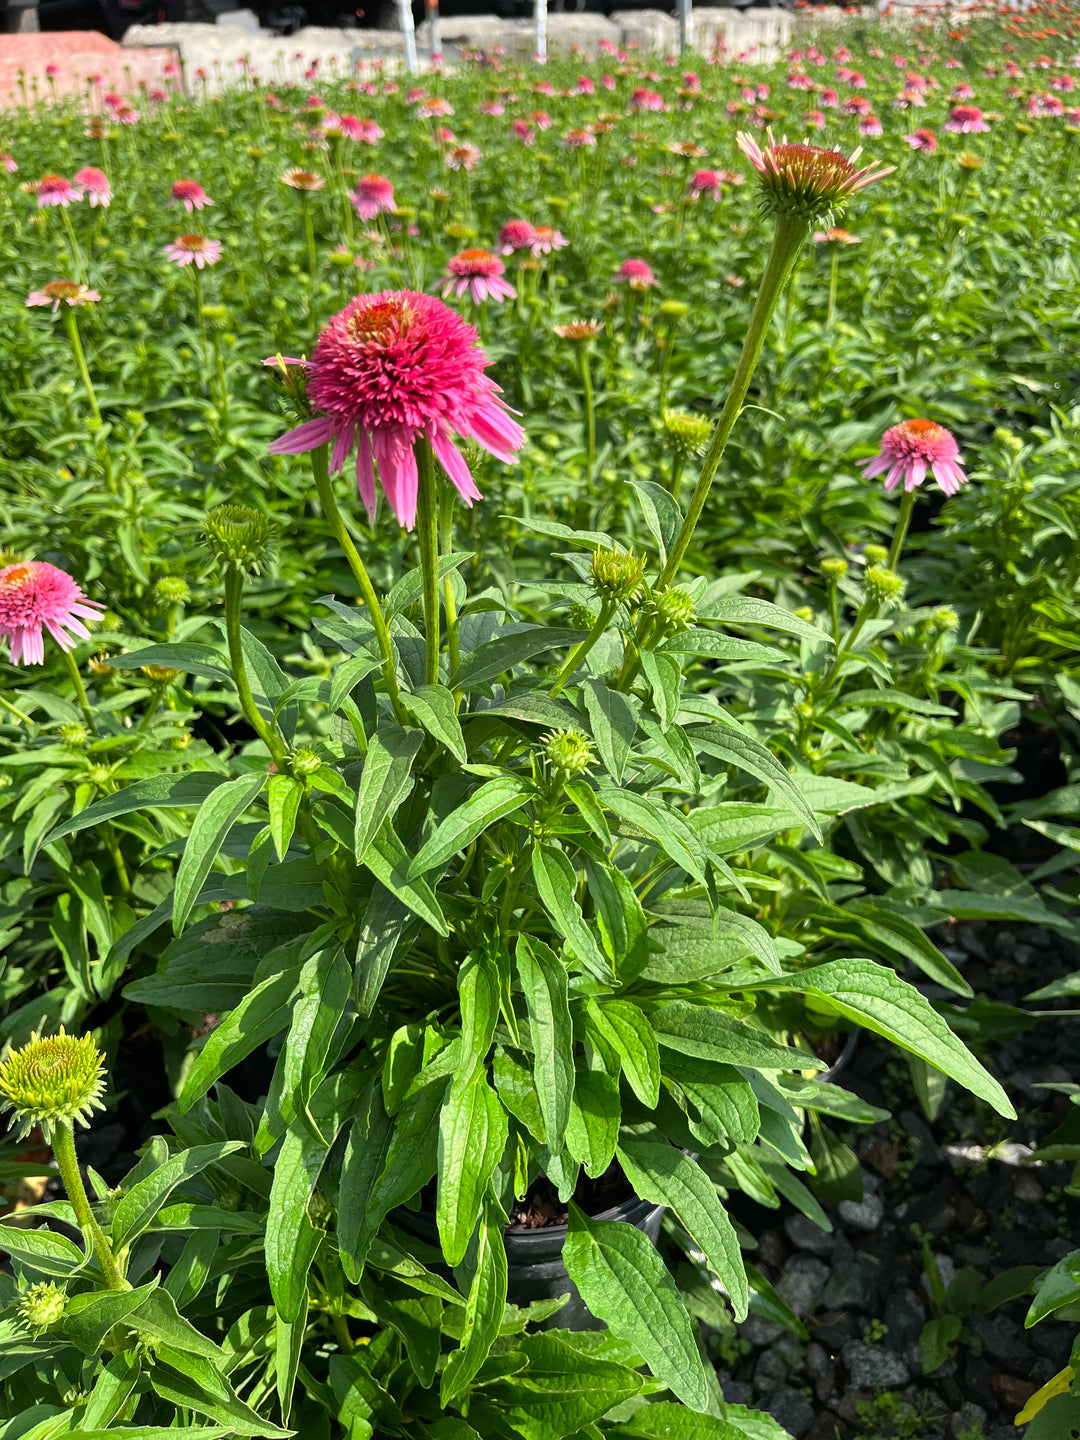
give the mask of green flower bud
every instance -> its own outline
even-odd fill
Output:
[[[316,773],[321,767],[323,763],[322,759],[318,752],[312,747],[300,747],[293,751],[288,761],[289,772],[295,779],[302,780]]]
[[[98,764],[89,767],[86,773],[86,779],[91,783],[99,787],[103,787],[108,784],[112,777],[111,769],[107,766]]]
[[[71,722],[60,726],[60,738],[63,743],[78,749],[84,748],[89,742],[91,737],[85,726],[79,723]]]
[[[191,593],[188,585],[183,578],[176,576],[163,576],[156,583],[154,589],[154,599],[160,606],[169,606],[186,603],[190,598]]]
[[[792,613],[798,618],[810,623],[814,620],[814,612],[811,606],[802,606],[795,609]]]
[[[67,1036],[62,1025],[57,1036],[40,1037],[34,1032],[26,1045],[10,1052],[0,1065],[0,1111],[11,1111],[19,1127],[18,1138],[23,1138],[38,1124],[47,1142],[51,1142],[53,1127],[61,1121],[88,1125],[91,1112],[105,1108],[100,1099],[105,1083],[103,1061],[92,1036]]]
[[[212,330],[222,330],[228,326],[230,315],[226,306],[218,304],[204,304],[200,309],[201,316]]]
[[[888,558],[888,552],[886,548],[876,544],[867,544],[864,548],[864,557],[867,566],[884,566]]]
[[[241,1192],[236,1187],[229,1187],[218,1199],[218,1207],[228,1212],[236,1212],[241,1208],[242,1198]]]
[[[671,631],[678,631],[690,625],[695,617],[694,600],[688,592],[680,587],[674,587],[663,592],[656,601],[656,613],[661,622]]]
[[[274,527],[268,518],[253,508],[243,505],[225,504],[217,507],[206,516],[205,539],[213,555],[224,570],[229,568],[248,573],[258,573],[269,561],[273,549]]]
[[[18,1314],[23,1323],[35,1331],[43,1331],[58,1323],[64,1315],[67,1296],[65,1287],[49,1282],[43,1282],[32,1285],[20,1294],[17,1304]]]
[[[1014,456],[1019,456],[1023,448],[1023,442],[1014,432],[1002,427],[994,430],[994,440]]]
[[[713,424],[711,419],[684,411],[664,410],[663,417],[667,444],[686,460],[703,454],[712,434]]]
[[[183,672],[167,666],[152,665],[140,666],[140,672],[155,685],[165,686],[175,682]]]
[[[808,702],[804,701],[797,703],[794,707],[795,715],[800,719],[811,719],[815,714],[814,706]]]
[[[597,620],[597,615],[582,604],[573,604],[568,615],[569,625],[573,628],[587,632],[591,631]]]
[[[353,265],[354,259],[352,252],[343,248],[330,252],[327,258],[331,264],[337,268],[345,269]]]
[[[591,579],[593,589],[603,602],[621,602],[630,600],[638,591],[647,566],[647,557],[627,552],[599,549],[592,554]]]
[[[690,307],[686,303],[674,300],[664,300],[659,307],[659,313],[674,324],[683,319],[689,314]]]
[[[845,559],[838,557],[827,557],[821,561],[820,569],[822,574],[830,581],[838,581],[848,573],[849,566]]]
[[[592,743],[583,732],[572,729],[552,731],[545,737],[543,751],[544,757],[551,769],[562,778],[568,779],[584,773],[593,761]]]
[[[959,624],[959,617],[957,612],[953,607],[938,607],[932,615],[930,623],[933,630],[938,634],[955,631]]]
[[[864,582],[868,598],[880,606],[886,606],[899,599],[903,591],[905,582],[894,572],[879,565],[873,565],[864,574]]]

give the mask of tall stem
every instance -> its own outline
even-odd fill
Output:
[[[300,191],[301,204],[303,212],[308,255],[310,278],[314,282],[317,269],[317,255],[312,215],[310,209],[309,197],[304,191]]]
[[[702,469],[683,524],[670,551],[656,588],[662,590],[670,584],[679,570],[707,500],[715,474],[741,409],[760,356],[776,304],[795,263],[809,227],[803,220],[783,216],[778,220],[767,268],[760,288],[734,376],[721,414],[702,464]]]
[[[109,1290],[120,1291],[131,1289],[120,1272],[108,1240],[93,1215],[82,1179],[75,1151],[73,1129],[71,1121],[61,1120],[56,1122],[52,1143],[53,1150],[64,1186],[80,1227],[91,1247]]]
[[[831,247],[832,250],[826,328],[831,329],[835,321],[838,287],[839,257],[839,245],[834,243]]]
[[[914,489],[910,491],[905,490],[901,498],[901,503],[898,517],[888,557],[888,568],[895,572],[910,523],[916,497],[916,493]]]
[[[438,683],[441,640],[438,583],[438,506],[433,452],[426,438],[419,438],[415,450],[418,473],[417,517],[417,536],[420,552],[426,652],[425,680],[429,685]]]
[[[587,461],[586,490],[591,493],[593,487],[596,452],[596,429],[594,396],[586,345],[581,345],[579,353],[579,359],[583,391],[586,423],[586,447]]]
[[[458,621],[452,573],[443,577],[443,607],[446,619],[450,673],[454,675],[459,663],[459,644]],[[442,485],[439,507],[439,552],[441,556],[449,555],[453,549],[453,521],[454,493],[452,486]]]
[[[87,271],[81,247],[78,242],[73,223],[66,204],[60,206],[62,219],[78,272],[80,281],[84,285],[88,283]]]
[[[32,724],[31,717],[22,711],[0,694],[0,709],[2,709],[12,716],[16,720],[28,724]]]
[[[230,565],[225,574],[225,606],[226,634],[232,672],[244,716],[266,746],[279,770],[285,767],[286,757],[285,748],[277,734],[264,719],[257,707],[248,681],[242,645],[241,624],[243,585],[243,574]]]
[[[78,371],[84,387],[93,418],[100,427],[101,415],[78,329],[77,321],[72,307],[62,303],[61,308],[66,331],[73,351]]]
[[[362,597],[369,611],[383,661],[383,675],[396,717],[403,721],[406,717],[400,698],[390,634],[377,596],[365,566],[348,532],[337,506],[329,476],[327,446],[323,445],[310,452],[313,475],[322,510],[360,588]]]
[[[97,736],[98,732],[94,717],[76,660],[70,650],[63,650],[64,662],[75,691],[76,699],[83,714],[89,730],[92,735]]]
[[[614,605],[607,604],[602,606],[599,616],[587,637],[576,646],[562,668],[550,692],[552,699],[558,695],[608,627],[616,609]]]

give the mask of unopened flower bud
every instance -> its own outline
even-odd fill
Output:
[[[570,609],[568,617],[570,627],[587,632],[591,631],[597,620],[597,615],[582,604],[573,604]]]
[[[880,565],[873,565],[865,572],[864,581],[868,598],[880,606],[885,606],[899,599],[904,589],[904,582],[898,574]]]
[[[19,1317],[33,1331],[43,1331],[58,1323],[64,1315],[67,1293],[65,1287],[49,1282],[43,1282],[32,1285],[20,1294],[17,1306]]]
[[[888,558],[888,550],[878,544],[867,544],[864,548],[864,555],[867,566],[884,566]]]
[[[684,588],[674,587],[663,592],[656,601],[656,615],[670,631],[682,630],[692,623],[695,613],[693,598]]]
[[[104,655],[99,655],[90,658],[87,662],[87,669],[98,678],[116,674],[115,668],[108,664],[108,657]]]
[[[178,576],[163,576],[155,583],[154,594],[155,599],[159,605],[168,606],[186,603],[190,598],[190,588],[184,579]]]
[[[230,1187],[224,1191],[218,1199],[218,1208],[228,1212],[235,1212],[240,1209],[242,1200],[241,1192],[235,1187]]]
[[[932,629],[938,634],[955,631],[959,626],[959,617],[957,611],[952,607],[945,606],[935,609],[930,622]]]
[[[310,747],[300,747],[293,751],[288,762],[289,773],[296,779],[302,780],[316,773],[321,767],[323,762],[317,751]]]
[[[811,719],[814,715],[815,711],[813,705],[805,700],[797,703],[794,707],[794,713],[800,719]]]
[[[792,612],[796,617],[809,623],[813,621],[814,617],[814,612],[811,606],[800,606]]]
[[[994,429],[994,439],[1005,449],[1015,456],[1019,456],[1023,448],[1023,441],[1014,432],[1002,427]]]
[[[212,330],[222,330],[226,328],[229,322],[230,314],[226,306],[218,304],[204,304],[200,309],[200,313],[203,319]]]
[[[820,567],[821,573],[830,581],[837,581],[843,578],[848,572],[848,562],[843,558],[830,556],[822,560]]]
[[[206,517],[205,535],[208,546],[221,567],[257,574],[268,561],[272,552],[274,528],[269,519],[258,511],[246,505],[224,504],[215,508]]]
[[[71,722],[62,725],[59,732],[61,741],[65,744],[79,749],[83,748],[90,742],[90,734],[84,725],[75,722]]]
[[[674,325],[686,317],[689,313],[690,308],[688,304],[675,300],[664,300],[659,307],[659,313]]]
[[[175,682],[182,672],[171,667],[156,665],[148,665],[140,667],[141,673],[154,684],[164,686]]]
[[[28,1044],[10,1052],[0,1065],[0,1110],[11,1111],[19,1127],[18,1136],[23,1139],[37,1124],[50,1144],[54,1125],[63,1121],[88,1125],[91,1112],[105,1108],[100,1099],[105,1084],[103,1061],[92,1036],[67,1036],[62,1025],[57,1035],[43,1037],[33,1033]]]
[[[551,769],[564,779],[573,778],[587,770],[593,759],[592,744],[583,732],[571,729],[550,732],[544,740],[544,756]]]
[[[112,773],[109,767],[104,765],[94,765],[89,768],[86,773],[86,777],[89,782],[101,788],[108,784],[111,778]]]
[[[647,564],[647,557],[629,552],[599,549],[592,556],[591,576],[592,586],[601,601],[618,603],[630,600],[639,589]]]
[[[690,459],[703,453],[712,434],[713,424],[711,419],[684,411],[664,410],[663,421],[668,445],[684,459]]]

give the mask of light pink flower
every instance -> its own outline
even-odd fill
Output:
[[[286,186],[305,193],[313,193],[325,187],[325,179],[317,173],[297,167],[291,167],[281,174],[280,181]]]
[[[584,128],[577,128],[569,131],[562,137],[561,144],[567,148],[588,148],[595,147],[597,140],[591,130]]]
[[[595,92],[595,83],[589,76],[580,76],[577,81],[575,86],[577,93],[585,95],[593,95]]]
[[[181,266],[194,263],[198,269],[217,263],[222,253],[222,242],[196,234],[184,234],[177,237],[175,241],[164,247],[165,253],[169,259]]]
[[[815,109],[804,112],[804,123],[809,128],[824,129],[826,124],[826,118],[823,111]]]
[[[376,504],[375,465],[383,491],[400,525],[409,530],[415,525],[418,476],[414,448],[418,438],[426,438],[458,491],[469,505],[480,495],[453,438],[453,433],[469,438],[508,464],[526,436],[497,394],[498,388],[484,373],[489,361],[476,344],[477,332],[439,299],[410,290],[358,296],[325,326],[309,363],[307,397],[313,409],[322,412],[271,444],[273,454],[300,454],[332,441],[331,470],[341,469],[350,453],[357,448],[356,473],[360,497],[373,518]]]
[[[202,186],[196,181],[188,179],[181,179],[172,184],[170,205],[181,204],[188,213],[215,204],[207,195]]]
[[[952,90],[952,98],[956,100],[972,99],[975,95],[974,89],[968,82],[959,82]]]
[[[958,105],[953,107],[950,113],[950,118],[943,127],[947,131],[963,134],[985,132],[990,128],[984,120],[982,111],[979,107],[971,105]]]
[[[378,124],[372,119],[362,119],[349,115],[344,115],[339,118],[340,127],[344,135],[351,140],[368,144],[375,144],[384,136],[384,132]]]
[[[454,112],[453,107],[446,100],[439,97],[428,97],[418,107],[416,114],[422,118],[438,118],[452,116]]]
[[[657,92],[650,91],[642,86],[633,91],[630,102],[631,110],[660,112],[664,111],[665,107],[663,96]]]
[[[476,303],[489,299],[498,301],[516,298],[516,289],[504,279],[505,265],[500,258],[483,249],[468,249],[448,260],[446,275],[439,287],[444,295],[453,294],[459,296],[468,293]]]
[[[9,173],[16,173],[18,170],[18,166],[12,155],[6,152],[0,152],[0,166]]]
[[[542,225],[535,227],[531,244],[531,252],[534,257],[549,254],[556,250],[566,247],[570,242],[557,230],[550,226]]]
[[[394,208],[394,194],[391,180],[377,174],[367,174],[359,180],[355,191],[349,193],[349,198],[360,219],[366,222],[372,220],[381,212],[392,212]]]
[[[529,221],[514,219],[503,225],[498,234],[498,242],[501,254],[506,257],[517,250],[530,248],[535,239],[535,229]]]
[[[877,455],[859,463],[866,479],[886,472],[885,489],[890,492],[903,481],[905,490],[909,492],[921,485],[929,469],[945,494],[952,496],[968,478],[960,465],[960,453],[953,435],[944,427],[925,419],[915,419],[902,422],[886,430],[881,439],[881,449]]]
[[[518,119],[512,122],[511,134],[526,146],[532,146],[535,142],[535,138],[532,125],[526,120]]]
[[[0,571],[0,636],[9,643],[9,657],[12,664],[42,664],[44,660],[43,629],[47,631],[63,651],[72,649],[77,638],[89,638],[89,633],[82,619],[96,619],[104,611],[102,606],[86,599],[81,588],[67,573],[43,561],[27,561],[8,565]]]
[[[649,264],[643,260],[635,258],[627,258],[621,265],[614,278],[616,283],[626,283],[631,289],[642,290],[655,286],[657,282]]]
[[[825,89],[819,93],[819,102],[822,107],[827,108],[838,108],[840,102],[838,92],[832,89]]]
[[[721,198],[722,190],[721,174],[715,170],[705,169],[695,171],[689,182],[688,190],[691,195],[695,197],[705,194],[710,195],[714,202],[718,202]]]
[[[553,123],[552,117],[546,111],[540,110],[530,112],[530,119],[538,130],[543,131],[551,127]]]
[[[918,150],[930,153],[937,149],[938,141],[933,131],[926,128],[917,129],[913,134],[902,137],[914,150]]]
[[[37,182],[36,191],[38,208],[53,206],[67,206],[71,203],[79,201],[82,197],[82,190],[64,176],[48,173]]]
[[[77,172],[74,178],[75,183],[85,189],[91,207],[109,207],[112,196],[110,183],[104,172],[95,167],[87,166]]]
[[[737,145],[759,172],[764,196],[787,202],[800,198],[815,204],[836,204],[846,202],[850,196],[891,173],[896,167],[885,167],[876,171],[869,166],[856,170],[855,164],[862,152],[860,146],[846,159],[840,151],[802,143],[775,142],[769,132],[769,143],[763,152],[750,134],[738,133]]]
[[[101,297],[99,292],[77,282],[68,280],[56,280],[46,284],[41,291],[30,292],[24,304],[29,307],[50,305],[55,314],[63,302],[72,307],[100,301]]]
[[[882,124],[879,118],[871,112],[867,112],[860,120],[859,125],[860,133],[865,136],[876,136],[882,134],[883,129]]]
[[[812,239],[815,244],[852,245],[861,243],[861,238],[837,226],[826,231],[820,231],[814,232]]]
[[[482,157],[481,152],[476,146],[469,143],[465,143],[455,146],[447,152],[445,159],[447,167],[453,170],[463,169],[467,171],[473,170]]]

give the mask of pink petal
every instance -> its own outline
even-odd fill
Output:
[[[375,521],[377,498],[376,481],[372,455],[372,437],[369,431],[359,430],[356,463],[356,475],[358,492],[367,512],[370,521]]]
[[[411,531],[415,526],[418,480],[417,468],[413,447],[415,432],[386,428],[373,431],[373,448],[381,485],[393,512],[402,528]]]
[[[466,462],[445,430],[441,428],[436,429],[431,439],[432,447],[436,456],[457,490],[469,506],[481,497]]]
[[[353,426],[342,426],[335,435],[331,461],[329,466],[330,472],[335,472],[343,468],[344,463],[352,449],[355,438],[355,432]]]
[[[309,451],[330,440],[334,431],[333,421],[325,417],[318,417],[305,422],[271,443],[268,448],[270,454],[297,454]]]

